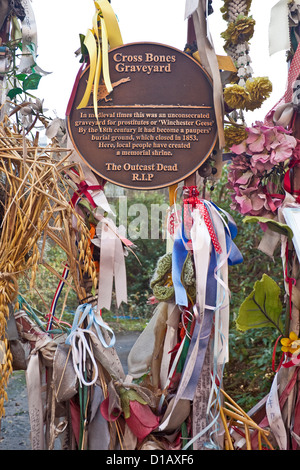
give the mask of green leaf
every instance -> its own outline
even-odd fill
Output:
[[[79,34],[81,50],[81,52],[83,56],[88,55],[88,50],[84,43],[85,39],[85,35],[81,34]]]
[[[145,405],[148,403],[146,401],[142,399],[136,391],[132,389],[126,389],[122,387],[119,391],[122,409],[124,414],[124,416],[127,420],[130,416],[130,401],[137,401],[142,404]]]
[[[17,95],[22,94],[23,90],[20,88],[14,88],[8,91],[7,96],[11,99],[15,98]]]
[[[20,81],[24,81],[26,79],[27,75],[26,73],[18,73],[20,74],[16,74],[16,78]]]
[[[246,216],[243,220],[243,223],[263,223],[267,225],[269,229],[273,231],[288,237],[291,241],[293,237],[293,232],[291,228],[287,225],[279,222],[275,220],[263,217],[250,216]]]
[[[36,60],[36,45],[32,42],[28,44],[26,44],[27,51],[28,50],[30,52],[35,62]]]
[[[282,312],[282,304],[280,298],[280,289],[276,282],[267,275],[263,274],[262,279],[256,282],[253,290],[240,307],[238,316],[236,321],[236,325],[239,330],[244,331],[254,328],[270,327],[277,328],[282,334],[283,326],[280,316]]]
[[[25,93],[28,90],[32,90],[37,89],[39,84],[40,80],[42,77],[40,74],[36,73],[32,73],[24,80],[23,85],[23,89]]]

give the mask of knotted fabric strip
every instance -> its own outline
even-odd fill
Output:
[[[266,413],[268,420],[269,425],[271,430],[274,435],[280,449],[281,450],[287,450],[287,435],[281,412],[278,394],[278,373],[276,373],[274,377],[270,392],[267,399],[266,406]]]

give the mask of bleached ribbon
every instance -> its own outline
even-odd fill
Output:
[[[275,374],[272,385],[266,404],[266,412],[271,431],[272,431],[279,446],[280,450],[287,450],[287,435],[281,413],[278,395],[278,373]]]
[[[219,146],[221,148],[225,147],[224,129],[224,112],[223,89],[217,56],[215,52],[213,43],[208,29],[206,16],[208,9],[207,8],[207,0],[198,0],[198,2],[194,1],[188,1],[186,5],[186,14],[192,12],[192,15],[198,50],[201,59],[201,63],[211,77],[213,82],[213,97],[215,114],[218,132]]]
[[[289,0],[280,0],[272,7],[271,11],[269,27],[269,54],[271,55],[282,50],[289,50],[290,48],[289,18],[289,11],[288,4]]]
[[[19,73],[29,71],[34,64],[35,66],[35,61],[29,49],[29,47],[36,50],[37,46],[37,29],[34,12],[33,11],[30,0],[22,0],[21,2],[25,12],[25,17],[22,23],[22,49],[23,53],[21,59],[18,69]]]
[[[110,309],[112,296],[113,281],[114,279],[117,306],[119,307],[122,302],[127,303],[127,287],[126,270],[123,245],[122,240],[114,223],[111,219],[103,218],[102,219],[97,226],[96,231],[100,247],[100,265],[99,274],[98,297],[98,311],[103,308]],[[94,239],[93,243],[97,243]]]
[[[29,415],[31,431],[31,446],[32,450],[44,450],[45,447],[44,434],[43,406],[42,401],[41,378],[40,371],[40,363],[39,354],[37,353],[31,355],[29,361],[26,372],[26,379],[28,398]]]
[[[212,276],[214,271],[214,259],[212,259],[210,253],[211,245],[211,240],[205,223],[198,209],[193,210],[193,217],[195,217],[196,223],[192,228],[191,233],[193,249],[196,253],[195,267],[196,271],[197,300],[201,305],[201,312],[198,305],[194,305],[193,309],[196,320],[193,334],[181,378],[171,412],[164,422],[160,423],[159,430],[164,430],[167,426],[174,410],[180,399],[192,399],[202,367],[204,356],[199,354],[200,340],[202,339],[201,347],[205,353],[211,331],[214,306],[207,306],[206,290],[209,267],[210,265]],[[197,361],[201,363],[197,365],[197,379],[193,374]],[[171,372],[175,369],[177,361],[174,360],[173,366]],[[178,354],[182,352],[180,348],[177,354],[177,360],[179,359]],[[201,321],[200,315],[204,316]],[[211,253],[214,254],[213,248]]]
[[[217,261],[217,265],[215,271],[215,275],[217,282],[217,302],[215,316],[215,343],[218,353],[218,364],[223,364],[229,360],[229,351],[228,347],[229,335],[229,300],[230,294],[228,284],[228,262],[232,243],[229,248],[226,242],[226,233],[225,229],[227,228],[227,234],[230,233],[229,227],[220,213],[213,204],[206,202],[212,220],[221,246],[225,247],[218,256]]]
[[[39,67],[36,63],[37,49],[37,27],[34,12],[30,0],[21,0],[22,5],[25,13],[25,17],[21,24],[22,32],[22,54],[18,70],[19,73],[26,72],[31,72],[31,68],[34,66],[36,72],[40,73],[44,75],[48,74],[50,72],[46,72]]]
[[[198,7],[199,3],[199,0],[186,0],[185,9],[185,13],[184,18],[187,19],[195,12]]]

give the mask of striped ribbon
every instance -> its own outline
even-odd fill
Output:
[[[66,265],[61,276],[64,279],[61,279],[58,285],[54,296],[52,302],[49,314],[48,313],[48,318],[47,331],[50,331],[54,320],[57,320],[55,316],[55,312],[57,304],[59,298],[69,273],[69,267],[70,266]]]

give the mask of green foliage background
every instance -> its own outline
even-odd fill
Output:
[[[237,223],[238,233],[235,242],[244,257],[243,264],[229,267],[229,286],[231,293],[230,331],[229,344],[230,362],[225,366],[224,379],[224,388],[242,406],[248,410],[269,392],[273,374],[271,366],[273,349],[278,333],[275,329],[269,328],[253,329],[243,332],[237,330],[235,321],[242,303],[251,292],[256,281],[260,279],[265,272],[279,285],[283,294],[283,277],[280,253],[280,246],[272,259],[257,249],[263,233],[258,224],[244,224],[242,216],[230,209],[231,198],[227,188],[227,170],[225,166],[223,176],[215,185],[210,197],[217,205],[231,214]],[[114,303],[110,312],[103,312],[104,317],[114,329],[142,329],[152,315],[154,307],[146,302],[151,295],[149,284],[155,269],[158,258],[166,252],[166,243],[162,238],[155,240],[150,238],[134,240],[136,245],[135,252],[136,256],[129,252],[126,258],[128,289],[128,305],[122,305],[118,311]],[[28,279],[21,280],[20,290],[28,302],[44,313],[50,306],[59,280],[40,265],[35,290],[30,291]],[[168,194],[166,190],[145,192],[127,190],[126,194],[128,205],[142,203],[148,208],[149,218],[151,204],[163,204],[168,202]],[[46,261],[61,273],[65,262],[64,255],[57,246],[49,244],[46,251]],[[72,323],[72,312],[76,311],[77,303],[76,294],[70,291],[64,318]],[[65,290],[65,286],[57,307],[56,315],[60,316]],[[117,215],[116,222],[118,226],[118,198],[113,198],[109,201],[114,205]],[[165,220],[161,219],[160,224],[162,234]],[[138,215],[128,217],[128,224]],[[150,230],[150,220],[147,228]],[[138,226],[137,231],[142,229]]]

